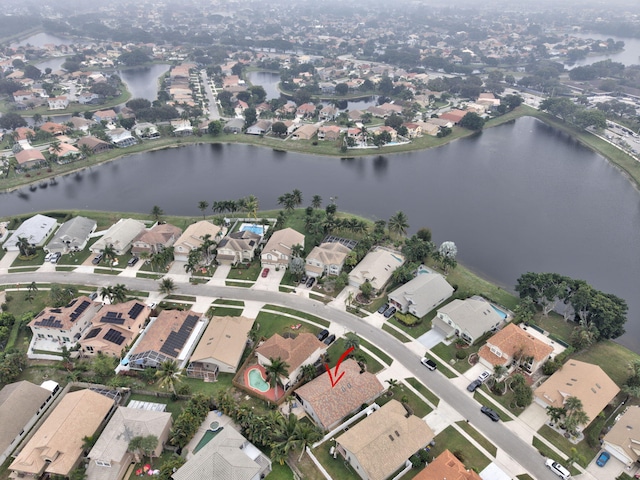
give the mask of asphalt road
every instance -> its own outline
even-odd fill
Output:
[[[555,480],[559,479],[544,466],[544,458],[529,444],[524,441],[500,422],[494,422],[480,412],[478,403],[468,394],[451,383],[447,377],[437,371],[431,372],[421,365],[417,356],[394,337],[382,330],[372,326],[362,319],[346,312],[329,307],[321,302],[286,293],[235,287],[227,287],[178,283],[176,292],[180,294],[262,302],[281,305],[325,318],[342,325],[380,348],[403,365],[435,394],[449,403],[478,430],[500,448],[506,452],[532,476],[540,480]],[[24,288],[33,281],[40,283],[68,283],[99,287],[121,283],[131,290],[157,291],[159,282],[150,279],[70,272],[31,272],[0,275],[0,284],[19,284]]]

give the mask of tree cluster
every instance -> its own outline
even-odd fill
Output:
[[[202,394],[195,394],[189,401],[178,417],[175,420],[171,429],[169,441],[171,444],[179,448],[185,447],[195,434],[201,424],[205,419],[210,410],[210,399]]]
[[[570,98],[564,97],[549,97],[540,103],[540,109],[544,110],[557,117],[582,129],[592,126],[599,129],[606,129],[606,117],[602,111],[595,109],[587,109],[574,103]]]

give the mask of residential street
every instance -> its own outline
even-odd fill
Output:
[[[413,351],[386,332],[347,312],[333,308],[322,303],[302,296],[274,291],[210,285],[193,285],[185,283],[177,283],[177,293],[187,295],[244,300],[283,305],[301,311],[329,319],[356,333],[383,350],[401,364],[440,398],[448,403],[498,447],[506,452],[525,470],[535,478],[541,480],[558,478],[544,466],[544,457],[540,456],[528,443],[501,422],[493,422],[480,412],[479,406],[471,396],[441,373],[428,371],[419,363],[419,357],[423,352]],[[83,284],[99,287],[123,282],[131,290],[156,291],[159,283],[150,279],[71,272],[30,272],[0,275],[0,283],[27,285],[37,278],[38,282]],[[588,474],[582,474],[580,478],[595,478]],[[506,415],[502,413],[503,420]]]

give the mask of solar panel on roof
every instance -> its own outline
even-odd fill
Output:
[[[76,316],[79,316],[89,307],[90,303],[89,301],[84,301],[75,309],[74,314],[76,314]]]
[[[110,329],[104,336],[104,339],[115,344],[120,345],[124,342],[125,338],[120,332],[114,329]]]
[[[122,317],[121,313],[112,311],[108,311],[100,320],[101,323],[107,323],[114,324],[123,325],[125,321],[125,317]]]
[[[92,329],[86,336],[84,340],[93,338],[97,336],[101,330],[101,327],[100,327]]]
[[[51,316],[47,318],[44,318],[41,320],[35,323],[35,325],[44,327],[61,328],[63,327],[62,322],[58,319],[55,317]]]
[[[133,305],[133,307],[129,310],[128,314],[130,318],[135,319],[141,313],[144,308],[145,307],[141,304],[137,303]]]

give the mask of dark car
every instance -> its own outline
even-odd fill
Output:
[[[474,392],[478,387],[482,385],[482,382],[478,380],[474,380],[474,381],[470,383],[467,387],[467,390],[470,392]]]
[[[300,283],[305,284],[307,282],[308,278],[306,274],[304,276],[303,274],[300,280]]]
[[[432,371],[436,370],[437,366],[437,364],[432,360],[425,357],[424,357],[420,360],[422,364],[430,370]]]
[[[382,314],[389,308],[389,304],[388,303],[384,303],[377,311],[378,313]]]
[[[93,264],[95,265],[99,264],[103,257],[103,254],[101,253],[99,253],[92,261]]]
[[[396,312],[396,308],[392,306],[391,306],[384,312],[384,316],[385,318],[389,318],[395,314]]]
[[[306,285],[307,287],[311,288],[314,284],[316,279],[313,277],[311,277],[307,280]]]
[[[318,340],[323,341],[329,336],[329,332],[327,329],[323,329],[322,331],[318,333],[317,338]]]
[[[130,258],[127,264],[128,264],[129,267],[135,266],[139,259],[137,256],[134,256]]]
[[[500,420],[499,414],[495,411],[488,407],[484,406],[481,407],[481,412],[489,417],[492,421],[497,422]]]
[[[324,344],[329,345],[334,342],[336,338],[335,334],[331,334],[324,340]]]

